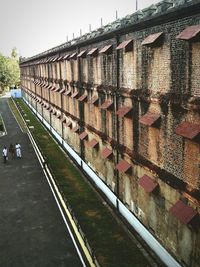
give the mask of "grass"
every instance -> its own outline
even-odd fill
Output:
[[[60,189],[61,189],[80,224],[82,229],[88,240],[100,265],[104,267],[145,267],[150,265],[144,256],[128,235],[112,215],[106,206],[102,203],[100,199],[94,191],[85,180],[78,169],[74,166],[62,151],[61,151],[56,143],[39,121],[22,100],[17,100],[17,102],[27,115],[26,117],[34,127],[33,134],[39,146],[46,158],[55,176]]]
[[[21,116],[18,111],[15,104],[11,98],[9,98],[8,101],[8,103],[11,109],[15,115],[15,117],[23,132],[27,132],[26,127],[21,117]]]

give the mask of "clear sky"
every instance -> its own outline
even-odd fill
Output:
[[[72,39],[73,35],[78,38],[81,28],[83,34],[89,31],[89,24],[91,24],[92,30],[100,27],[102,18],[104,25],[115,20],[116,10],[118,11],[118,17],[120,18],[135,12],[136,4],[136,0],[54,0],[1,0],[0,5],[0,53],[6,56],[9,56],[13,47],[16,47],[20,56],[29,57],[37,54],[65,42],[68,35],[68,40]],[[159,2],[159,0],[138,0],[138,9],[142,9],[151,5],[151,4]]]

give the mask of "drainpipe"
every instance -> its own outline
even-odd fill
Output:
[[[50,66],[48,62],[47,62],[48,76],[48,81],[50,78]],[[51,113],[49,110],[50,122],[50,132],[51,130]],[[50,99],[50,88],[49,90],[49,107],[51,102]]]
[[[61,104],[61,117],[63,120],[63,113],[64,115],[63,108],[63,96],[61,92],[60,96]],[[64,139],[64,129],[63,122],[61,122],[61,126],[62,136],[62,145],[63,147]],[[60,79],[61,80],[62,79],[63,81],[62,77],[62,73],[61,68],[62,70],[61,62],[60,60],[59,65]],[[60,58],[60,53],[59,56]],[[61,90],[63,89],[62,87]]]
[[[83,129],[84,115],[84,103],[82,102],[80,102],[78,103],[79,107],[80,122],[80,126],[81,130]],[[78,58],[77,57],[78,71],[78,79],[79,85],[80,85],[82,81],[81,76],[81,65],[80,60],[82,59]],[[80,156],[83,161],[84,158],[84,140],[80,140]],[[80,48],[78,46],[77,48],[77,54],[81,53],[80,52]],[[82,161],[81,163],[81,168],[82,166]]]
[[[35,67],[34,65],[33,69],[34,79],[35,77]],[[36,95],[36,84],[35,86],[35,97]],[[37,101],[36,103],[36,114],[37,112]]]
[[[42,119],[44,119],[43,116],[43,107],[41,102],[41,109],[42,113],[41,116],[42,114]],[[43,92],[41,87],[41,98],[43,102]],[[41,71],[41,66],[39,64],[39,68]],[[40,70],[40,74],[41,76],[41,72]]]
[[[119,81],[120,81],[119,75],[120,75],[119,57],[119,50],[116,50],[117,55],[116,56],[116,84],[117,90],[115,94],[115,102],[116,112],[118,109],[118,95],[120,83]],[[120,171],[116,170],[116,203],[117,211],[119,211],[119,195],[120,191],[119,184],[119,172]],[[119,161],[119,126],[119,120],[117,115],[116,118],[116,136],[117,146],[116,150],[117,154],[116,156],[117,164]],[[119,35],[116,35],[116,44],[118,47],[119,43]]]

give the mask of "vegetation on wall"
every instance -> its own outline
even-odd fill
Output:
[[[13,48],[10,57],[2,56],[4,55],[0,54],[0,91],[3,91],[9,88],[18,86],[20,82],[20,78],[19,61],[17,52],[16,48]]]

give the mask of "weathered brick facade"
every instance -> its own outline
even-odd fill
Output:
[[[25,98],[81,157],[120,199],[127,207],[183,266],[198,267],[200,260],[200,234],[199,230],[200,194],[200,11],[200,1],[169,1],[159,3],[147,9],[134,14],[96,31],[21,62],[21,83]],[[183,203],[185,208],[181,214],[178,204]],[[191,27],[185,34],[184,30],[193,25],[197,25],[194,31]],[[110,155],[105,154],[105,147],[111,151]],[[92,144],[92,140],[96,139],[96,145]]]

